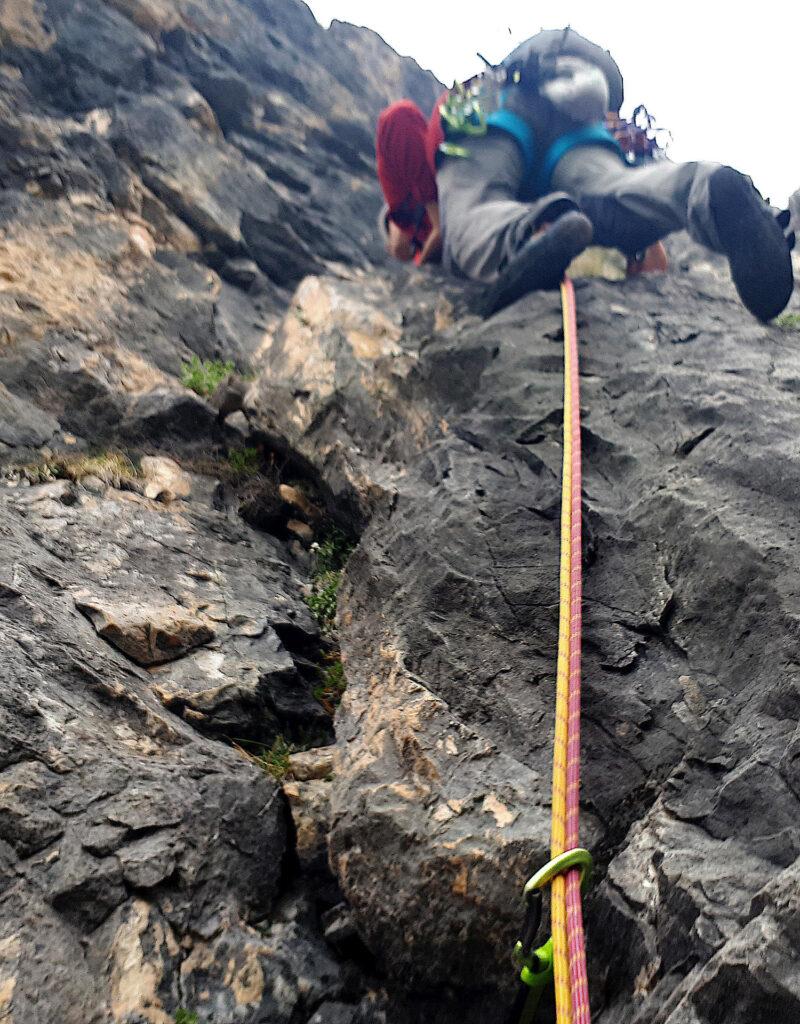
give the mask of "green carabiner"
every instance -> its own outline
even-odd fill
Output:
[[[520,1024],[530,1024],[534,1016],[543,991],[553,981],[553,941],[551,936],[543,945],[526,955],[522,940],[518,941],[514,948],[514,958],[520,970],[520,981],[530,989]],[[531,877],[524,889],[524,898],[529,902],[534,895],[539,901],[538,891],[548,884],[557,876],[575,868],[581,869],[581,887],[584,891],[590,882],[593,865],[592,855],[586,849],[576,848],[554,858]]]
[[[521,942],[517,943],[514,952],[515,959],[521,968],[520,975],[520,980],[529,990],[518,1024],[531,1024],[535,1016],[542,994],[547,986],[552,983],[554,974],[553,961],[552,939],[548,939],[546,943],[531,953],[528,957],[524,957]]]
[[[455,83],[439,107],[439,114],[447,136],[484,136],[487,132],[486,114],[482,107],[479,89],[471,83]]]
[[[461,158],[469,158],[470,153],[468,148],[450,142],[444,141],[439,146],[439,150],[443,155]]]
[[[545,944],[534,951],[527,957],[523,956],[522,943],[517,941],[514,951],[514,957],[521,969],[520,980],[530,988],[541,990],[553,979],[553,960],[552,937]]]
[[[575,868],[579,868],[581,872],[581,889],[585,892],[590,882],[593,868],[593,858],[588,850],[581,848],[576,848],[565,852],[554,858],[532,876],[525,886],[523,894],[527,899],[535,890],[543,888],[557,876]]]

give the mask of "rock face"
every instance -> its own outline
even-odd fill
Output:
[[[240,0],[170,2],[135,0],[32,3],[25,0],[0,10],[0,182],[0,340],[6,345],[0,406],[0,443],[5,451],[39,446],[58,437],[53,415],[65,431],[101,444],[119,440],[158,447],[166,433],[203,446],[214,427],[214,415],[204,404],[175,389],[174,377],[191,356],[232,361],[244,371],[270,342],[277,313],[303,275],[343,261],[360,266],[379,252],[372,227],[379,205],[373,166],[373,125],[380,107],[402,92],[429,108],[439,88],[433,76],[395,54],[376,35],[339,24],[324,32],[302,2],[246,4]],[[48,410],[44,419],[27,415],[23,402],[33,394]]]
[[[102,537],[102,518],[125,519],[127,529],[144,528],[117,495],[100,500],[87,493],[69,493],[58,484],[30,487],[3,498],[0,526],[4,537],[0,609],[4,641],[0,805],[0,899],[3,904],[0,969],[3,1012],[10,1022],[34,1019],[44,1001],[51,1019],[80,1022],[132,1019],[136,1012],[153,1021],[170,1021],[183,989],[220,938],[222,921],[233,970],[211,986],[217,1000],[235,1005],[237,985],[255,957],[269,975],[271,959],[254,952],[256,934],[247,922],[266,914],[278,890],[286,830],[278,786],[227,748],[201,739],[197,732],[159,705],[147,674],[94,636],[92,625],[81,615],[73,587],[93,574],[116,580],[118,592],[133,595],[126,536]],[[155,543],[143,532],[143,546]]]
[[[430,271],[381,269],[372,226],[379,202],[372,163],[372,125],[381,105],[404,94],[429,107],[439,83],[369,32],[335,22],[326,32],[296,0],[18,0],[0,5],[0,617],[0,1020],[15,1024],[163,1024],[196,1015],[199,1024],[448,1024],[500,1018],[515,982],[508,955],[519,925],[519,887],[547,855],[557,588],[562,336],[556,295],[533,295],[485,323],[472,313],[469,290]],[[797,505],[800,362],[797,329],[748,321],[718,260],[679,242],[669,276],[621,282],[579,281],[585,464],[585,677],[583,835],[599,866],[586,906],[594,1019],[605,1024],[759,1024],[798,1018],[798,855]],[[333,647],[306,605],[317,544],[334,527],[360,539],[339,589],[338,628],[347,681],[332,753],[331,693],[319,689]],[[219,375],[188,390],[199,360],[215,361]]]
[[[72,1024],[169,1024],[180,1009],[204,1022],[299,1022],[344,1006],[354,1019],[372,983],[324,940],[320,914],[343,900],[325,865],[330,781],[304,782],[309,865],[290,819],[290,794],[241,752],[264,760],[273,741],[307,745],[332,741],[330,710],[314,697],[324,640],[304,601],[311,544],[338,516],[321,477],[299,452],[269,452],[244,421],[222,424],[241,404],[215,406],[180,383],[190,358],[233,364],[240,375],[253,374],[297,282],[345,261],[356,267],[378,252],[371,228],[379,203],[373,174],[372,125],[380,107],[402,91],[428,106],[436,96],[436,81],[372,34],[338,25],[326,33],[301,3],[16,0],[0,6],[0,611],[3,635],[0,764],[0,1018],[12,1024],[56,1020]],[[257,532],[236,515],[238,503],[275,535]]]
[[[519,890],[532,866],[547,859],[557,583],[562,347],[557,296],[531,296],[488,322],[478,322],[449,287],[414,273],[364,282],[306,281],[278,335],[251,403],[253,413],[324,465],[330,480],[372,519],[347,571],[339,616],[349,683],[337,724],[340,760],[334,779],[331,859],[366,942],[392,973],[431,993],[454,983],[461,995],[440,1019],[484,1019],[513,979],[506,960],[519,924]],[[800,367],[796,332],[746,321],[719,261],[686,247],[674,250],[672,275],[623,283],[578,282],[582,356],[586,602],[583,837],[599,859],[601,880],[587,902],[593,994],[599,1021],[764,1020],[777,1009],[798,1012],[792,967],[798,944],[790,910],[778,910],[771,892],[787,893],[800,842],[792,758],[798,719],[794,674],[795,560],[796,390]],[[354,344],[356,322],[367,336]]]

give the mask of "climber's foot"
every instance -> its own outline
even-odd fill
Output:
[[[503,270],[497,280],[490,285],[481,305],[484,315],[488,316],[507,306],[531,291],[557,288],[562,279],[567,266],[591,243],[593,231],[591,223],[585,215],[574,210],[564,214],[542,232],[531,237],[515,257]]]
[[[791,258],[784,232],[772,212],[746,177],[731,167],[721,167],[713,173],[709,183],[710,203],[722,249],[728,259],[733,280],[742,302],[754,316],[765,322],[777,316],[787,305],[793,289],[793,278]]]
[[[796,241],[796,234],[791,224],[792,218],[790,209],[784,209],[774,216],[784,235],[788,248],[790,251],[795,247]]]

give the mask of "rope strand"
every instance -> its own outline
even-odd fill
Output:
[[[568,278],[561,285],[565,349],[564,366],[564,440],[562,494],[559,632],[553,777],[551,858],[578,846],[579,836],[581,672],[582,590],[581,473],[580,407],[577,334],[574,288]],[[558,1024],[590,1024],[590,1016],[579,871],[574,869],[552,881],[551,920],[553,939],[555,995]]]

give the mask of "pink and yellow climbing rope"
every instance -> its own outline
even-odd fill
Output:
[[[577,329],[574,288],[569,278],[561,284],[564,342],[564,424],[560,569],[559,628],[553,768],[551,858],[526,884],[524,892],[527,910],[525,926],[514,950],[522,984],[510,1016],[518,1024],[532,1024],[542,990],[552,979],[555,987],[557,1024],[590,1024],[590,1018],[581,894],[591,875],[592,859],[588,851],[579,847],[582,580],[580,404]],[[541,889],[551,884],[551,938],[537,949],[533,949],[541,918]]]
[[[551,858],[578,847],[579,829],[581,674],[582,585],[581,483],[580,401],[575,297],[572,282],[566,278],[561,287],[565,355],[564,360],[564,426],[561,537],[559,633],[553,776]],[[590,1018],[581,895],[581,871],[576,867],[552,879],[551,908],[554,978],[558,1024],[589,1024]]]

